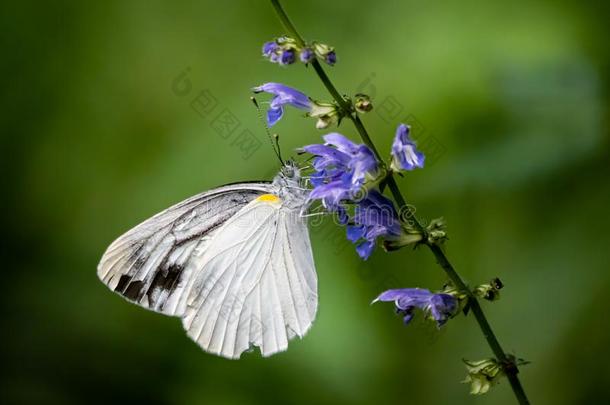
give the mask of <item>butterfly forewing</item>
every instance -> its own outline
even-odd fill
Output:
[[[103,256],[98,267],[98,277],[113,290],[129,300],[149,309],[169,315],[182,316],[189,286],[197,263],[192,262],[196,252],[205,251],[207,245],[216,231],[230,218],[255,198],[270,191],[271,183],[256,182],[224,186],[195,196],[165,210],[142,223],[126,233],[111,244]]]

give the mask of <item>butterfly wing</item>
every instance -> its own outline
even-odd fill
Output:
[[[271,184],[260,182],[227,185],[199,194],[167,209],[142,223],[121,236],[108,247],[98,266],[98,276],[112,290],[120,294],[127,299],[148,309],[169,315],[181,316],[184,312],[187,294],[196,271],[200,266],[198,259],[219,228],[246,205],[257,197],[270,191]]]
[[[287,349],[288,341],[295,336],[302,337],[309,329],[315,317],[317,306],[317,278],[306,223],[298,213],[283,206],[279,200],[265,195],[251,202],[232,217],[214,236],[201,258],[202,270],[198,271],[188,297],[183,323],[188,335],[206,351],[229,358],[239,358],[241,353],[257,345],[265,357]]]

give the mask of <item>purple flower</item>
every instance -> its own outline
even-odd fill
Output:
[[[312,107],[312,104],[310,100],[306,95],[295,89],[279,83],[275,83],[266,83],[253,89],[255,93],[265,92],[274,95],[267,112],[267,122],[269,126],[272,126],[279,121],[283,114],[283,106],[287,104],[300,109],[309,111]]]
[[[309,63],[313,59],[315,55],[314,51],[310,48],[304,48],[300,51],[300,55],[299,55],[301,62],[305,63]]]
[[[279,45],[274,41],[269,41],[264,44],[262,49],[262,53],[264,57],[270,58],[275,51],[279,48]]]
[[[282,65],[286,65],[291,64],[295,62],[295,54],[294,50],[290,49],[288,49],[282,51],[279,59],[279,63]]]
[[[397,129],[393,144],[391,153],[392,155],[391,169],[395,171],[406,170],[412,170],[417,167],[423,168],[425,156],[416,149],[415,143],[409,137],[410,127],[404,124],[400,124]]]
[[[365,145],[355,143],[338,133],[332,133],[324,136],[325,144],[318,144],[308,145],[302,148],[303,151],[314,155],[313,166],[316,172],[310,177],[314,188],[309,196],[310,200],[319,199],[329,211],[339,213],[341,219],[346,219],[346,212],[342,204],[343,200],[353,200],[360,192],[368,176],[375,177],[378,171],[378,163],[372,151]]]
[[[352,220],[354,224],[347,226],[347,236],[350,241],[357,243],[356,250],[360,257],[365,260],[369,258],[373,251],[377,240],[380,236],[386,239],[394,239],[399,237],[402,231],[396,210],[391,200],[385,197],[376,190],[370,190],[362,200],[357,202]]]
[[[417,308],[422,310],[436,321],[439,328],[446,323],[449,318],[454,315],[458,308],[458,303],[456,298],[452,295],[441,293],[433,293],[428,290],[416,288],[407,288],[403,289],[396,289],[388,290],[379,295],[373,302],[381,301],[388,302],[393,301],[396,306],[397,312],[403,315],[405,324],[408,324],[414,316],[413,312]]]
[[[327,64],[331,65],[331,66],[335,64],[337,59],[336,58],[336,53],[333,51],[331,51],[326,54],[325,60]]]
[[[311,182],[314,187],[309,196],[310,200],[320,199],[323,205],[328,211],[337,212],[341,223],[345,225],[349,220],[345,204],[349,202],[355,204],[354,213],[351,224],[347,228],[347,238],[356,244],[356,250],[361,258],[366,259],[371,255],[379,238],[394,240],[398,239],[402,234],[402,228],[392,201],[386,198],[377,190],[367,190],[367,181],[374,181],[379,175],[379,164],[373,152],[365,145],[355,143],[338,133],[331,133],[324,136],[325,144],[316,144],[305,146],[302,150],[315,156],[312,163],[315,171],[311,178]]]
[[[351,184],[359,186],[363,184],[367,174],[376,175],[378,170],[378,163],[371,149],[367,146],[363,144],[356,144],[344,136],[338,133],[330,133],[323,137],[327,145],[332,145],[341,153],[349,158],[346,162],[346,167],[351,174]]]

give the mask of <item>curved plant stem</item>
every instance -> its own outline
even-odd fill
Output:
[[[437,262],[457,288],[467,295],[470,308],[487,342],[499,363],[503,365],[508,379],[519,404],[523,405],[530,404],[518,377],[518,369],[513,360],[506,355],[487,320],[475,294],[468,287],[453,267],[444,253],[438,245],[432,244],[427,244]],[[349,107],[348,103],[335,87],[316,58],[311,63],[315,71],[330,94],[341,107],[347,111]],[[300,46],[305,45],[304,41],[287,15],[278,0],[270,0],[284,27]],[[364,143],[372,150],[381,163],[383,161],[359,117],[355,114],[349,114],[348,116],[355,126]],[[406,202],[394,178],[390,172],[387,181],[388,188],[401,209],[406,208]],[[422,224],[413,216],[414,227],[425,233],[426,231]]]

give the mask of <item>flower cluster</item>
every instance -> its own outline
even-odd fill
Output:
[[[412,288],[406,288],[402,289],[394,289],[388,290],[380,294],[372,303],[380,301],[385,302],[394,302],[398,313],[404,316],[404,323],[407,324],[411,321],[414,315],[414,310],[417,308],[423,310],[427,317],[434,320],[439,328],[446,323],[449,318],[456,314],[459,307],[457,299],[451,295],[443,293],[433,293],[426,289]]]
[[[334,48],[322,43],[314,42],[300,46],[294,38],[283,36],[265,43],[262,48],[262,52],[263,56],[273,63],[277,63],[281,65],[289,65],[296,61],[297,56],[302,63],[308,64],[316,57],[324,61],[331,66],[336,63],[336,55]]]
[[[392,201],[382,195],[377,188],[380,183],[385,177],[386,172],[371,149],[363,144],[356,144],[341,134],[333,133],[323,136],[325,144],[314,144],[303,147],[302,151],[314,155],[313,164],[314,172],[311,177],[311,182],[314,187],[309,197],[312,200],[320,200],[327,210],[338,214],[340,223],[347,225],[347,238],[356,244],[357,253],[364,259],[370,257],[379,238],[403,246],[421,239],[420,235],[414,237],[406,232],[401,223]],[[348,205],[354,205],[354,212],[350,220],[348,213]],[[411,170],[416,166],[405,169]]]
[[[379,165],[372,151],[365,145],[356,144],[344,136],[338,133],[331,133],[323,136],[325,143],[308,145],[303,147],[301,151],[314,155],[312,164],[315,171],[310,178],[314,187],[309,198],[321,200],[325,208],[332,212],[338,212],[343,224],[347,223],[345,202],[359,200],[364,197],[363,187],[366,182],[375,179],[379,172]]]

